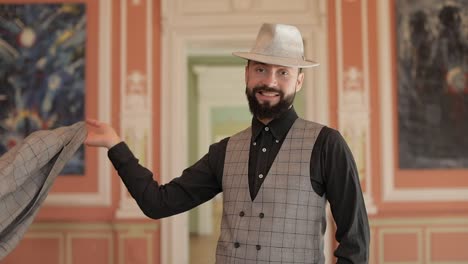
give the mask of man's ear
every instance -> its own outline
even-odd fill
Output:
[[[249,75],[249,63],[248,61],[245,67],[245,82],[246,86],[247,86]]]
[[[296,83],[296,92],[300,91],[302,88],[304,77],[304,72],[300,72],[298,75],[298,77]]]

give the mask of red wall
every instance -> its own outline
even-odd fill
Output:
[[[112,174],[104,184],[110,185],[110,202],[106,205],[89,203],[79,206],[79,197],[97,193],[100,176],[96,149],[86,147],[86,171],[84,176],[76,176],[58,177],[48,197],[56,195],[77,195],[76,205],[44,205],[23,239],[13,252],[1,262],[6,264],[35,263],[61,264],[66,263],[110,264],[119,263],[160,263],[160,222],[142,217],[120,217],[118,214],[124,198],[129,198],[111,165],[107,173]],[[127,73],[137,70],[147,76],[152,74],[154,81],[152,87],[146,87],[152,90],[152,104],[148,109],[153,112],[152,141],[153,147],[148,149],[152,157],[152,169],[160,167],[159,113],[160,89],[160,0],[123,1],[105,0],[5,0],[1,0],[0,3],[48,3],[81,2],[86,4],[87,16],[86,71],[86,118],[98,118],[100,109],[106,106],[111,114],[111,124],[118,129],[126,110],[121,105],[121,94],[126,95],[126,85],[121,82],[121,70],[123,53],[127,62]],[[111,39],[105,49],[111,49],[111,63],[106,66],[110,68],[111,102],[108,106],[102,104],[103,99],[99,97],[99,76],[105,70],[100,63],[99,36],[105,26],[100,22],[101,1],[107,1],[107,5],[112,7],[106,12],[112,16],[110,27]],[[127,24],[123,25],[122,12],[125,12]],[[149,62],[153,65],[152,72],[147,72]],[[147,19],[151,15],[152,25],[148,27]],[[151,12],[147,12],[148,3],[152,3]],[[148,50],[147,43],[154,43]],[[152,42],[147,42],[147,38],[152,38]],[[152,50],[152,57],[147,53]],[[123,42],[127,45],[124,51]],[[121,39],[124,34],[127,39]]]

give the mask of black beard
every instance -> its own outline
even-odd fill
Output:
[[[250,93],[247,87],[245,92],[249,105],[250,112],[254,115],[253,116],[259,119],[274,119],[280,117],[284,113],[288,111],[292,105],[295,97],[295,92],[291,95],[287,96],[280,90],[265,86],[260,86],[253,88]],[[277,104],[272,106],[267,102],[260,104],[256,98],[255,94],[260,91],[271,92],[275,92],[279,94],[280,99]]]

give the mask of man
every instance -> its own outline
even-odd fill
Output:
[[[337,225],[336,239],[340,244],[335,252],[339,263],[368,263],[369,231],[368,220],[355,164],[351,153],[344,140],[338,132],[325,126],[298,118],[292,105],[296,92],[302,88],[304,76],[300,68],[317,66],[319,64],[304,59],[302,36],[295,26],[276,24],[264,24],[259,31],[255,45],[251,52],[238,52],[233,54],[248,60],[245,70],[246,94],[253,117],[252,126],[243,131],[210,146],[209,152],[195,164],[185,170],[181,176],[164,185],[160,185],[152,179],[152,173],[138,164],[137,160],[111,127],[94,120],[89,120],[90,131],[86,143],[92,146],[103,146],[109,148],[109,157],[129,191],[147,216],[157,219],[184,212],[214,197],[218,192],[223,192],[223,215],[220,236],[216,252],[216,263],[324,263],[323,238],[326,226],[325,202],[327,198]]]

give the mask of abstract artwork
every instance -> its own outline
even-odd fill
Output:
[[[397,78],[398,88],[397,92],[399,167],[403,169],[459,169],[468,168],[468,7],[468,0],[427,0],[423,1],[409,0],[396,0],[396,46]]]
[[[70,125],[84,119],[85,113],[85,56],[86,34],[86,5],[81,3],[72,3],[68,4],[0,4],[0,156],[19,143],[27,136],[36,130],[49,129]],[[62,174],[84,175],[84,148],[81,147],[63,170]]]

